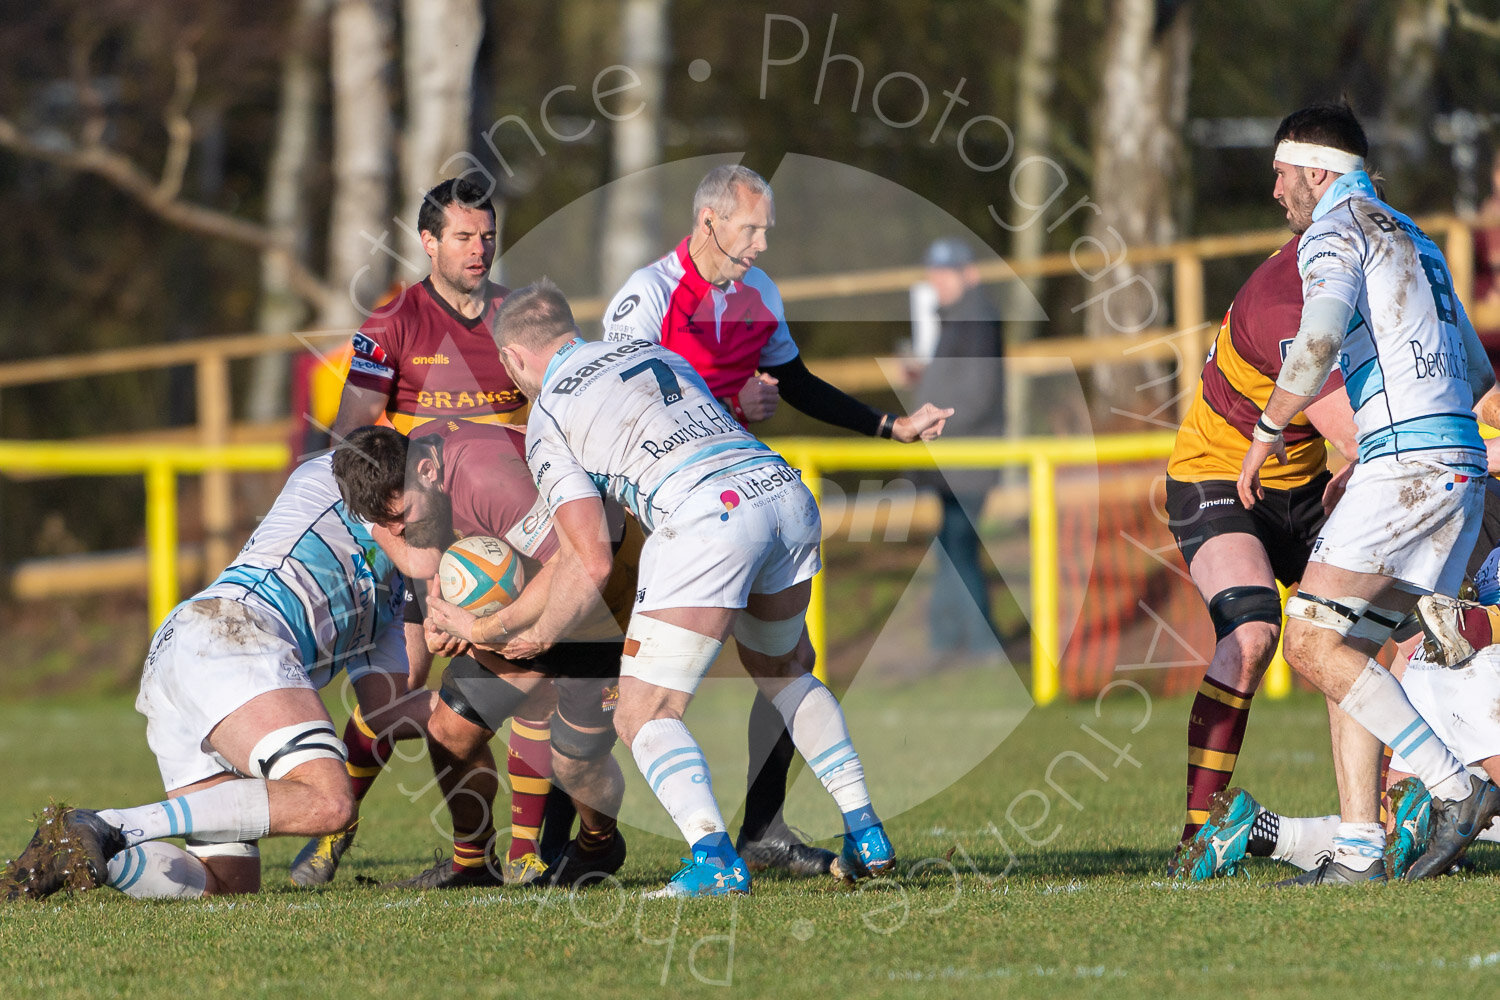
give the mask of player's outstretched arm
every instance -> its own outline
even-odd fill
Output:
[[[896,417],[878,411],[811,373],[799,355],[784,364],[767,367],[764,372],[777,380],[781,397],[797,410],[824,422],[870,436],[886,436],[908,443],[919,439],[930,440],[941,434],[943,424],[953,411],[925,404],[909,417]]]

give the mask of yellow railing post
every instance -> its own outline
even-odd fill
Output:
[[[821,572],[813,576],[806,622],[810,640],[816,655],[814,674],[818,679],[827,682],[827,669],[826,588],[826,572]],[[804,455],[799,457],[796,467],[801,469],[806,484],[820,510],[822,506],[822,481],[819,466]],[[820,538],[820,559],[825,549]]]
[[[1060,645],[1058,559],[1059,544],[1056,499],[1055,464],[1049,455],[1033,454],[1030,462],[1031,540],[1032,690],[1033,701],[1039,706],[1051,703],[1059,694]]]
[[[1278,639],[1277,648],[1273,659],[1266,672],[1263,683],[1265,695],[1270,699],[1279,700],[1287,698],[1292,691],[1292,675],[1290,665],[1283,656],[1281,639]],[[1283,608],[1285,605],[1289,590],[1278,583],[1278,588]],[[1284,637],[1285,623],[1285,615],[1283,611],[1282,624],[1282,634]]]
[[[176,473],[170,461],[164,458],[150,463],[145,474],[149,580],[148,609],[152,630],[158,627],[178,600]]]

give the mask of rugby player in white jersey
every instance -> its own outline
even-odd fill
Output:
[[[497,317],[495,335],[502,362],[534,405],[527,430],[527,459],[562,542],[548,605],[540,619],[503,648],[505,656],[528,657],[551,645],[596,602],[612,565],[602,496],[624,504],[648,534],[641,556],[637,596],[626,637],[615,725],[643,775],[690,845],[692,857],[659,894],[669,896],[719,895],[750,890],[750,871],[735,850],[714,797],[704,756],[681,717],[728,634],[735,634],[743,665],[781,714],[799,751],[842,810],[846,831],[840,861],[850,877],[878,875],[894,865],[894,851],[871,805],[862,767],[836,699],[812,673],[801,639],[812,578],[819,569],[820,516],[810,493],[782,458],[748,433],[714,397],[692,366],[679,355],[647,342],[587,343],[581,338],[566,299],[545,279],[509,297]]]
[[[1380,200],[1363,165],[1368,142],[1348,106],[1320,105],[1289,114],[1276,133],[1274,197],[1284,206],[1292,231],[1304,233],[1297,249],[1304,301],[1301,324],[1247,449],[1237,488],[1247,508],[1262,495],[1258,471],[1273,454],[1284,458],[1281,432],[1316,394],[1336,363],[1341,368],[1355,417],[1359,461],[1343,498],[1316,541],[1298,594],[1288,602],[1284,647],[1287,661],[1353,720],[1403,756],[1433,794],[1432,833],[1428,849],[1405,874],[1410,880],[1441,873],[1500,809],[1500,787],[1470,775],[1409,701],[1399,682],[1372,658],[1423,594],[1455,595],[1480,527],[1487,456],[1471,407],[1495,382],[1482,347],[1457,298],[1441,251],[1412,221]],[[1341,789],[1342,821],[1331,860],[1300,880],[1306,884],[1368,884],[1386,879],[1384,830],[1368,811],[1351,815]],[[1375,782],[1374,761],[1355,770]]]
[[[421,737],[432,703],[422,677],[409,677],[402,620],[405,579],[377,545],[372,528],[347,514],[335,484],[328,455],[300,466],[236,559],[204,590],[173,610],[152,638],[135,707],[147,717],[147,735],[169,798],[134,808],[94,810],[51,806],[32,840],[0,883],[5,898],[43,899],[63,888],[88,889],[107,884],[137,898],[182,897],[253,892],[261,886],[258,838],[269,835],[321,836],[347,827],[356,808],[341,743],[317,692],[342,672],[350,678],[366,720],[398,736]],[[411,535],[393,541],[411,568],[435,576],[441,549]],[[164,841],[170,837],[186,837],[186,850]]]

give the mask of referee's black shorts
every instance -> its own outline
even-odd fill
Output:
[[[1189,568],[1203,542],[1220,534],[1247,533],[1257,537],[1267,553],[1275,578],[1288,587],[1300,580],[1325,517],[1321,497],[1332,475],[1326,470],[1305,485],[1288,490],[1266,488],[1264,498],[1247,510],[1238,498],[1236,481],[1220,480],[1186,483],[1167,478],[1165,507],[1170,529]]]

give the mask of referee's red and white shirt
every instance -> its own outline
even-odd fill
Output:
[[[791,361],[799,354],[785,321],[783,303],[774,283],[760,268],[750,268],[743,278],[722,289],[705,280],[688,254],[689,239],[684,239],[674,250],[652,264],[636,271],[616,294],[604,314],[604,340],[617,342],[643,340],[658,344],[684,357],[707,383],[713,395],[721,399],[735,396],[757,370]]]

